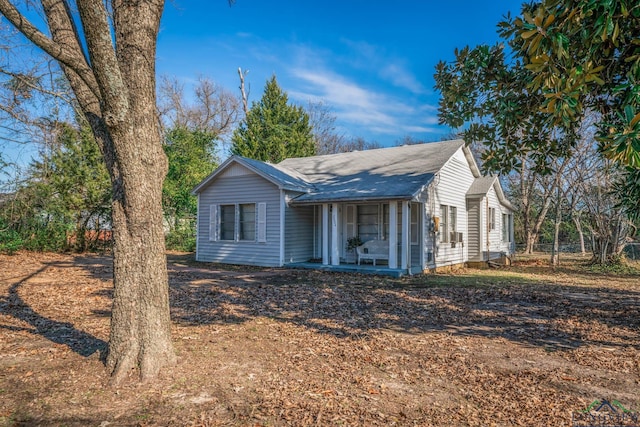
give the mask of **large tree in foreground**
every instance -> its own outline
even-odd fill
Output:
[[[59,63],[95,136],[111,178],[113,196],[112,217],[115,236],[114,253],[114,297],[107,364],[116,383],[136,371],[142,379],[153,378],[165,366],[175,364],[175,355],[171,340],[165,246],[162,222],[162,186],[167,170],[167,159],[162,149],[160,128],[156,108],[155,56],[158,30],[164,5],[162,0],[133,1],[113,0],[109,2],[98,0],[42,0],[41,5],[49,29],[37,29],[10,0],[0,0],[0,13],[29,40]]]
[[[273,163],[277,163],[287,158],[312,156],[317,152],[308,115],[302,107],[288,104],[288,96],[279,86],[274,75],[266,84],[263,96],[259,102],[254,102],[243,121],[233,134],[231,152],[233,154]]]

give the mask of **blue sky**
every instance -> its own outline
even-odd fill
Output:
[[[405,136],[428,141],[439,140],[451,131],[437,124],[438,94],[433,91],[435,65],[441,60],[453,60],[455,47],[497,42],[496,25],[507,12],[519,13],[521,0],[475,1],[462,0],[455,2],[423,0],[370,1],[356,0],[293,1],[237,0],[231,7],[226,0],[169,0],[166,4],[158,40],[157,69],[159,75],[179,78],[187,90],[203,75],[239,95],[237,69],[249,70],[246,81],[250,86],[250,102],[261,97],[266,80],[274,74],[292,102],[307,105],[309,101],[323,101],[337,118],[338,131],[348,137],[360,137],[390,146]],[[33,144],[11,146],[5,142],[0,145],[5,160],[25,165],[36,152]]]
[[[187,87],[201,75],[239,94],[238,66],[249,71],[246,80],[250,85],[250,101],[261,97],[265,82],[274,73],[280,85],[288,94],[291,101],[304,105],[310,100],[323,102],[332,108],[341,132],[348,136],[357,136],[389,146],[405,136],[427,140],[438,140],[451,131],[437,124],[438,94],[433,91],[435,65],[441,60],[453,60],[455,47],[497,42],[496,25],[507,12],[519,13],[521,1],[439,1],[397,0],[392,2],[351,0],[299,1],[285,0],[274,2],[255,0],[237,0],[231,7],[225,0],[201,1],[176,0],[167,3],[159,37],[157,69],[159,74],[177,77]]]

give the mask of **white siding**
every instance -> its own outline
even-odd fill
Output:
[[[428,204],[434,212],[434,217],[441,217],[440,205],[455,206],[457,209],[457,232],[463,233],[463,244],[457,243],[454,248],[450,243],[443,243],[440,235],[436,229],[435,248],[435,266],[443,266],[463,263],[468,260],[468,226],[466,204],[466,193],[475,179],[461,148],[451,158],[440,171],[439,175],[435,180],[435,189],[432,193],[434,200]],[[430,251],[429,246],[425,246],[425,251]],[[424,258],[427,259],[427,253]]]
[[[467,199],[468,234],[465,240],[465,244],[468,246],[467,250],[470,259],[476,259],[481,257],[482,237],[481,229],[482,225],[482,216],[480,215],[481,205],[481,199]]]
[[[500,252],[504,252],[508,254],[512,254],[514,250],[513,249],[514,247],[513,242],[503,241],[502,236],[502,230],[503,214],[514,214],[511,210],[499,203],[497,196],[493,188],[492,188],[491,192],[495,195],[496,211],[496,236],[494,242]]]
[[[501,216],[500,203],[498,199],[497,194],[492,186],[487,194],[488,207],[495,209],[495,228],[487,230],[489,234],[488,242],[490,247],[486,248],[491,253],[493,258],[495,253],[501,253]],[[485,202],[485,210],[487,204]]]
[[[470,203],[477,203],[479,200],[481,214],[479,236],[480,234],[480,241],[481,255],[478,259],[486,260],[499,258],[502,253],[512,254],[514,245],[510,242],[502,241],[502,214],[512,214],[512,211],[505,206],[501,204],[494,187],[491,187],[486,196],[469,202]],[[490,211],[493,207],[495,211],[495,227],[491,230],[490,223]]]
[[[255,175],[255,173],[244,166],[240,164],[236,163],[231,163],[217,178],[230,178],[240,176]]]
[[[199,213],[197,233],[198,242],[196,259],[200,261],[263,266],[280,266],[280,190],[273,184],[243,167],[238,167],[218,177],[199,194]],[[239,204],[241,203],[266,203],[266,242],[251,242],[241,241],[237,242],[210,240],[211,206],[223,204]]]
[[[483,224],[485,228],[485,233],[489,231],[489,237],[488,241],[489,245],[487,249],[487,241],[486,234],[483,240],[483,250],[487,251],[491,254],[491,258],[498,258],[502,252],[509,254],[512,252],[510,242],[502,242],[502,213],[512,213],[509,209],[501,204],[494,188],[492,186],[482,203],[483,215],[488,215],[487,207],[495,209],[495,229],[491,230],[488,230],[487,224]]]
[[[287,207],[285,211],[285,242],[284,263],[304,262],[309,260],[314,257],[314,206],[298,206],[296,207]]]

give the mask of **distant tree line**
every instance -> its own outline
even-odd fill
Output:
[[[38,144],[38,157],[25,167],[19,167],[0,191],[0,251],[13,252],[22,249],[44,251],[80,251],[110,249],[111,205],[111,183],[101,154],[88,125],[81,115],[75,114],[75,101],[63,78],[46,79],[45,72],[37,77],[5,76],[0,92],[6,106],[0,113],[4,119],[25,133],[19,137],[33,141]],[[162,191],[162,202],[167,248],[182,250],[195,250],[196,198],[190,193],[196,184],[216,169],[225,153],[225,143],[231,142],[229,153],[276,163],[286,158],[378,148],[380,144],[367,142],[362,138],[348,138],[338,132],[335,125],[336,117],[325,103],[310,103],[305,107],[291,104],[274,76],[266,82],[262,99],[243,109],[246,94],[237,96],[206,78],[199,79],[188,102],[183,86],[176,79],[164,78],[159,85],[158,110],[162,125],[163,147],[168,160],[168,169]],[[36,98],[40,103],[43,98],[52,106],[48,116],[33,115]],[[0,158],[0,171],[7,171],[9,165]],[[63,115],[61,106],[66,106],[68,113]]]

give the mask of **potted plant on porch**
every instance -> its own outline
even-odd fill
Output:
[[[345,257],[345,261],[348,263],[356,263],[356,253],[355,249],[364,243],[361,240],[358,236],[354,236],[347,239]]]

